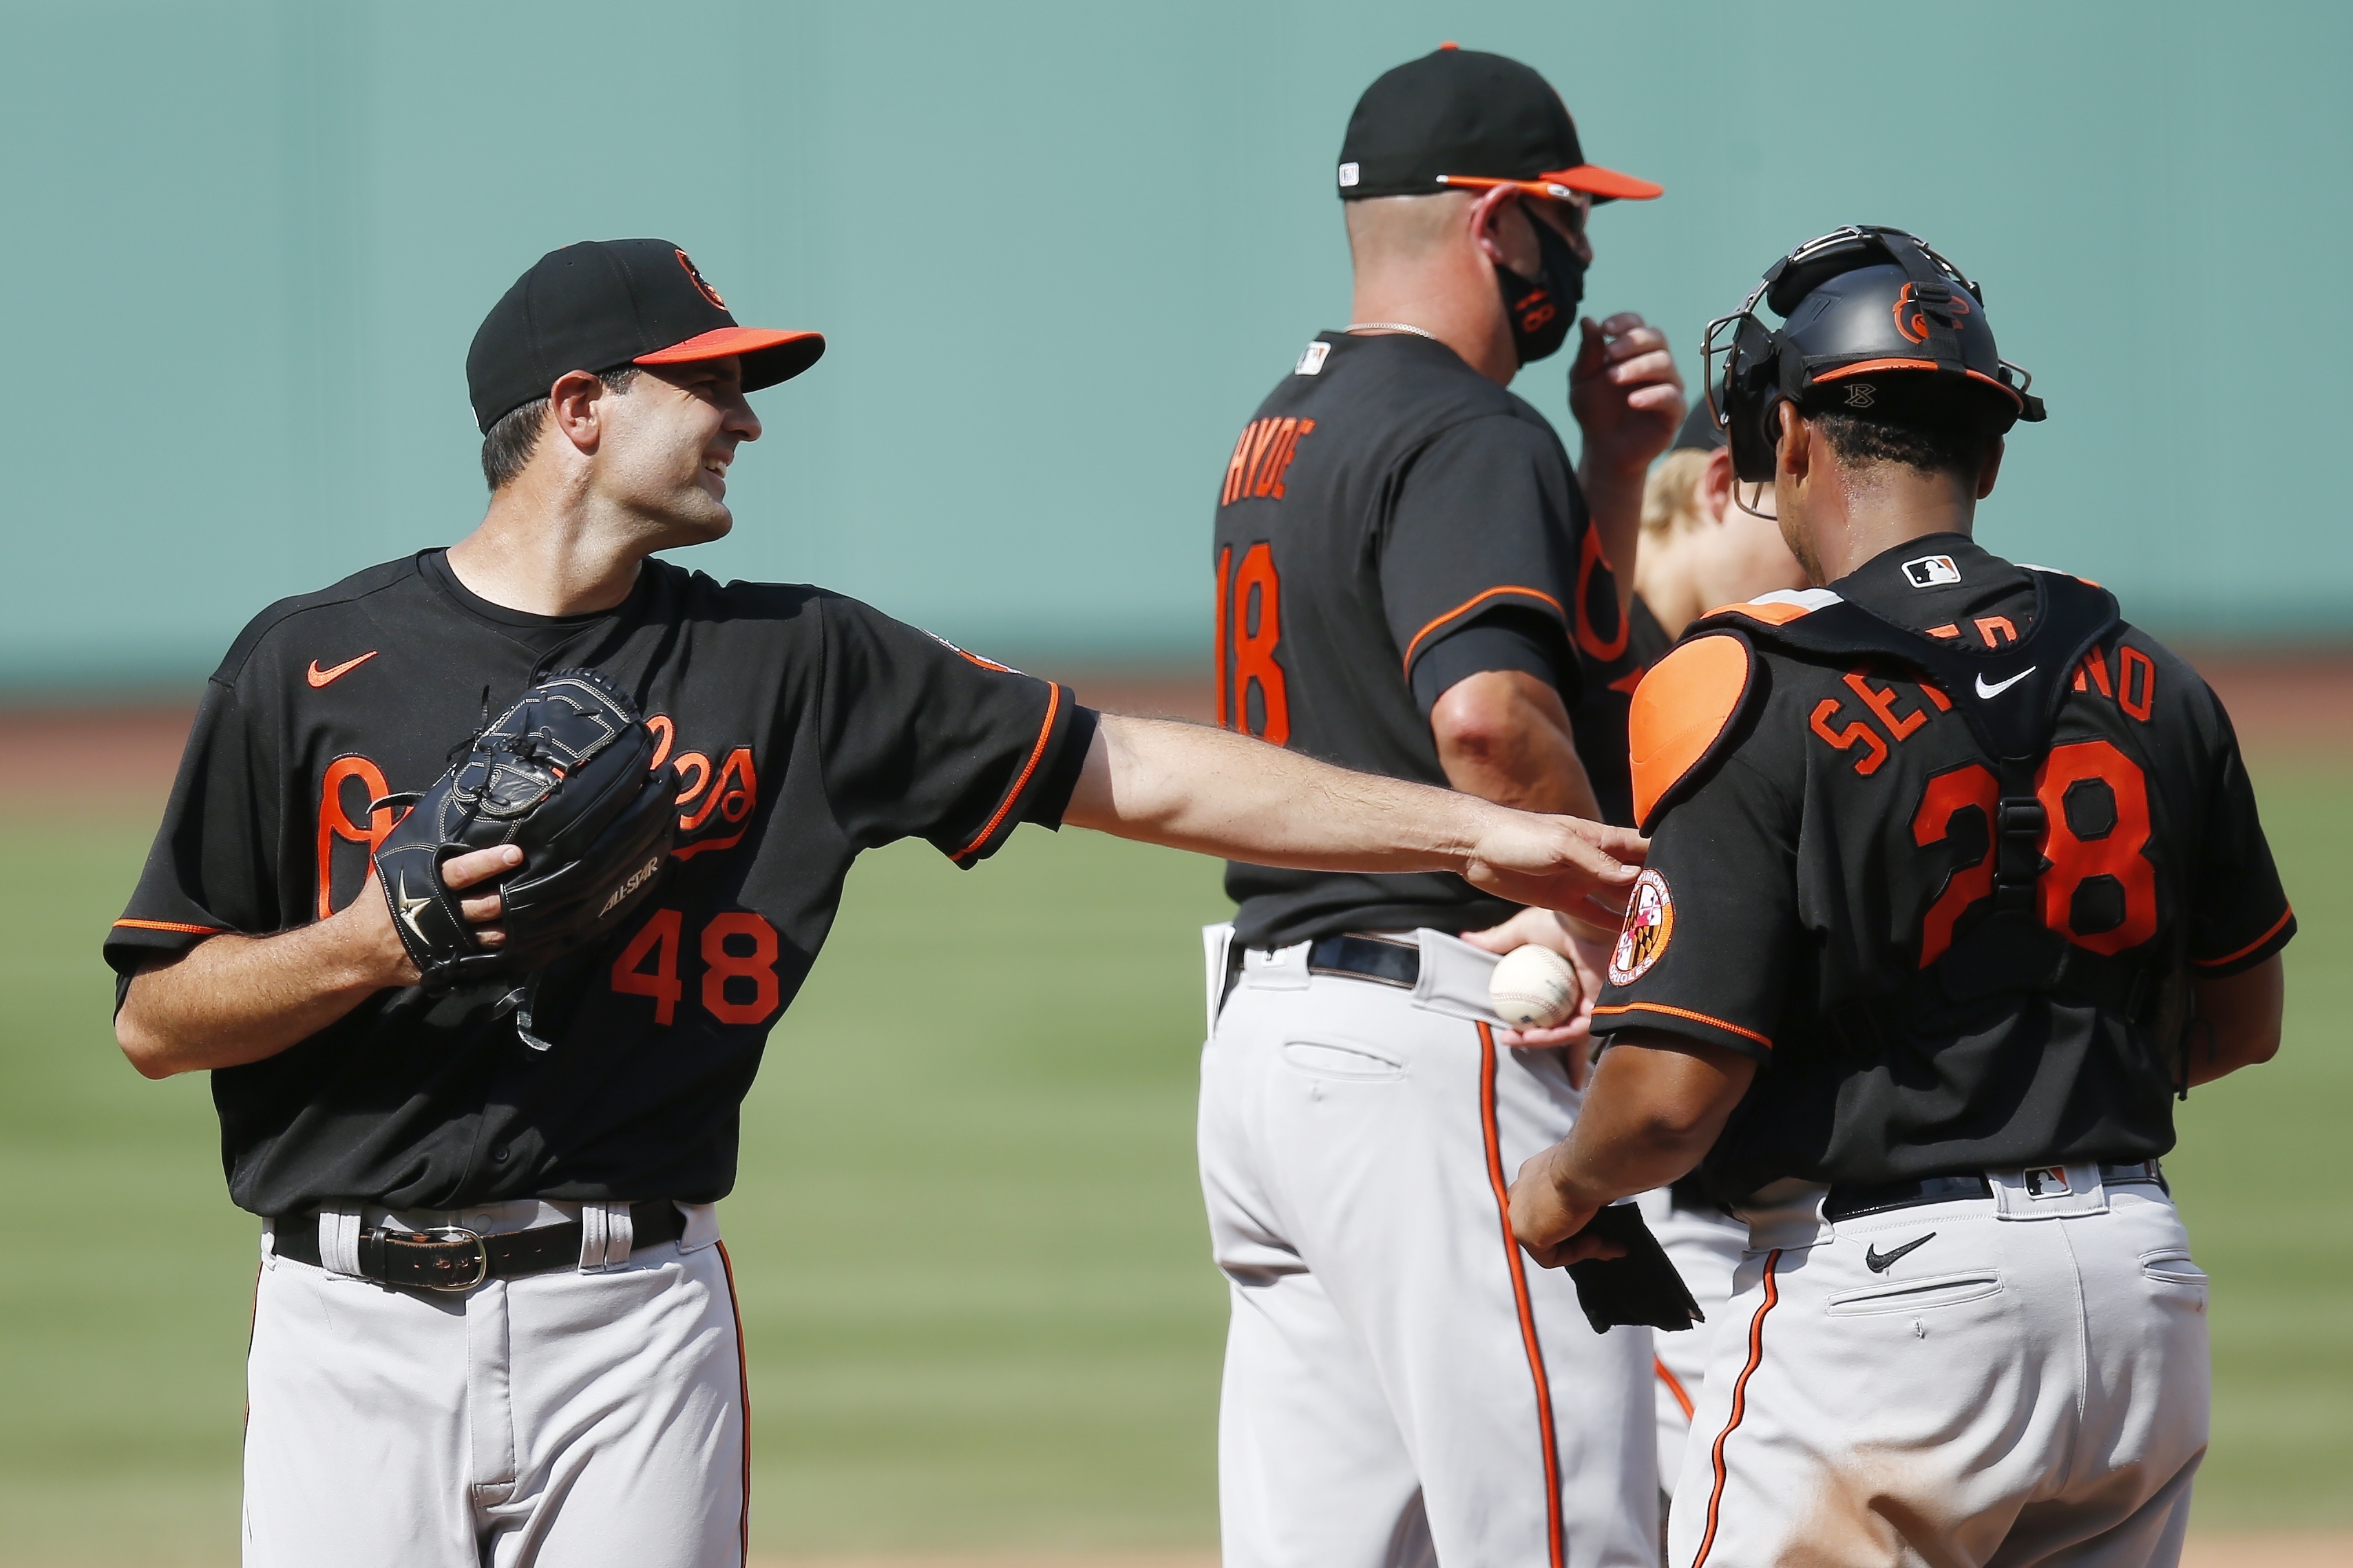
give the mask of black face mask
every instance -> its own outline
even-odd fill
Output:
[[[1551,355],[1562,346],[1580,305],[1586,265],[1566,239],[1552,225],[1530,213],[1539,247],[1539,275],[1535,280],[1527,279],[1497,263],[1495,268],[1519,363],[1522,366]]]

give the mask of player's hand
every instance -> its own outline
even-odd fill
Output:
[[[444,863],[441,870],[445,886],[454,893],[494,880],[521,867],[524,851],[516,845],[500,845],[458,856]],[[494,948],[505,942],[505,932],[494,924],[503,910],[501,894],[494,889],[460,900],[460,910],[467,921],[479,928],[474,936],[486,946]]]
[[[1531,1259],[1545,1268],[1564,1268],[1574,1262],[1625,1257],[1624,1247],[1590,1236],[1579,1237],[1603,1205],[1570,1188],[1558,1175],[1558,1162],[1567,1145],[1564,1142],[1525,1162],[1508,1193],[1513,1234]]]
[[[391,922],[391,915],[379,881],[373,869],[357,898],[330,919],[350,927],[354,946],[381,986],[403,986],[416,984],[422,978]],[[506,875],[521,865],[523,856],[520,847],[504,845],[470,852],[446,861],[441,871],[446,887],[459,893]],[[505,942],[505,932],[494,924],[501,913],[501,900],[495,889],[460,900],[460,910],[486,947],[497,947]]]
[[[1687,407],[1682,380],[1663,334],[1634,312],[1620,312],[1598,324],[1588,317],[1580,321],[1581,342],[1569,372],[1569,406],[1585,437],[1585,462],[1624,472],[1644,468],[1672,444]]]
[[[1491,806],[1461,873],[1475,887],[1514,902],[1570,911],[1593,924],[1614,923],[1621,919],[1628,894],[1647,855],[1648,841],[1634,831],[1562,816],[1541,816]]]
[[[1575,1011],[1566,1022],[1554,1026],[1498,1030],[1495,1039],[1508,1048],[1560,1048],[1572,1088],[1582,1089],[1589,1077],[1593,1007],[1606,973],[1606,964],[1616,933],[1559,911],[1527,908],[1498,926],[1462,935],[1462,940],[1483,950],[1504,955],[1523,945],[1538,945],[1566,956],[1577,973],[1581,993]]]

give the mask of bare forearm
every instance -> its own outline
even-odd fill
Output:
[[[1434,787],[1352,773],[1249,738],[1197,725],[1104,714],[1065,819],[1076,825],[1183,849],[1305,869],[1388,872],[1464,868],[1482,829],[1496,814],[1486,803]]]
[[[2188,1083],[2194,1086],[2212,1081],[2245,1067],[2270,1061],[2277,1053],[2284,1014],[2284,963],[2277,954],[2253,969],[2224,979],[2198,981],[2195,984],[2195,1013],[2186,1047]]]
[[[1595,1084],[1554,1169],[1560,1177],[1604,1203],[1666,1184],[1691,1172],[1712,1148],[1754,1075],[1754,1062],[1731,1052],[1639,1030],[1621,1033],[1597,1068]]]
[[[1510,1191],[1513,1233],[1532,1258],[1543,1267],[1564,1267],[1581,1258],[1617,1256],[1618,1247],[1583,1233],[1595,1214],[1610,1202],[1670,1183],[1694,1168],[1714,1144],[1753,1078],[1757,1064],[1736,1052],[1645,1031],[1621,1034],[1602,1057],[1570,1137],[1525,1162]]]
[[[1523,670],[1495,670],[1471,676],[1445,690],[1432,709],[1430,722],[1442,769],[1455,789],[1519,809],[1599,819],[1600,812],[1586,770],[1576,750],[1572,722],[1555,688]]]
[[[182,956],[135,976],[117,1020],[118,1041],[137,1069],[149,1078],[240,1065],[270,1057],[335,1022],[389,983],[380,954],[353,939],[355,922],[332,920],[264,939],[226,934],[209,939]]]

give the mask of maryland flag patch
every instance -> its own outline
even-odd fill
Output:
[[[1674,916],[1672,900],[1665,879],[1656,870],[1645,868],[1633,886],[1623,926],[1608,966],[1609,982],[1620,986],[1630,984],[1644,973],[1665,953],[1671,939]]]

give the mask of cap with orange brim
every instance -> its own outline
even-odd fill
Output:
[[[1431,194],[1443,189],[1507,186],[1541,200],[1648,200],[1662,195],[1659,184],[1587,162],[1573,120],[1555,89],[1534,68],[1506,57],[1449,45],[1387,72],[1367,89],[1354,110],[1343,144],[1336,182],[1343,200]]]
[[[732,326],[713,329],[661,350],[635,356],[629,363],[640,365],[687,363],[736,356],[744,361],[744,391],[754,390],[789,379],[813,365],[825,351],[826,340],[818,331],[749,328]]]
[[[741,361],[744,391],[758,390],[800,374],[822,356],[826,341],[818,331],[742,327],[683,249],[665,239],[584,241],[550,252],[522,276],[495,304],[476,332],[467,362],[470,397],[480,429],[486,433],[506,413],[548,395],[555,380],[571,371],[604,372],[628,365],[667,365],[733,358]]]
[[[1440,174],[1435,183],[1451,188],[1488,188],[1505,185],[1541,199],[1573,200],[1581,195],[1596,201],[1655,199],[1664,193],[1662,185],[1596,165],[1581,164],[1574,167],[1541,173],[1531,181],[1462,174]]]

